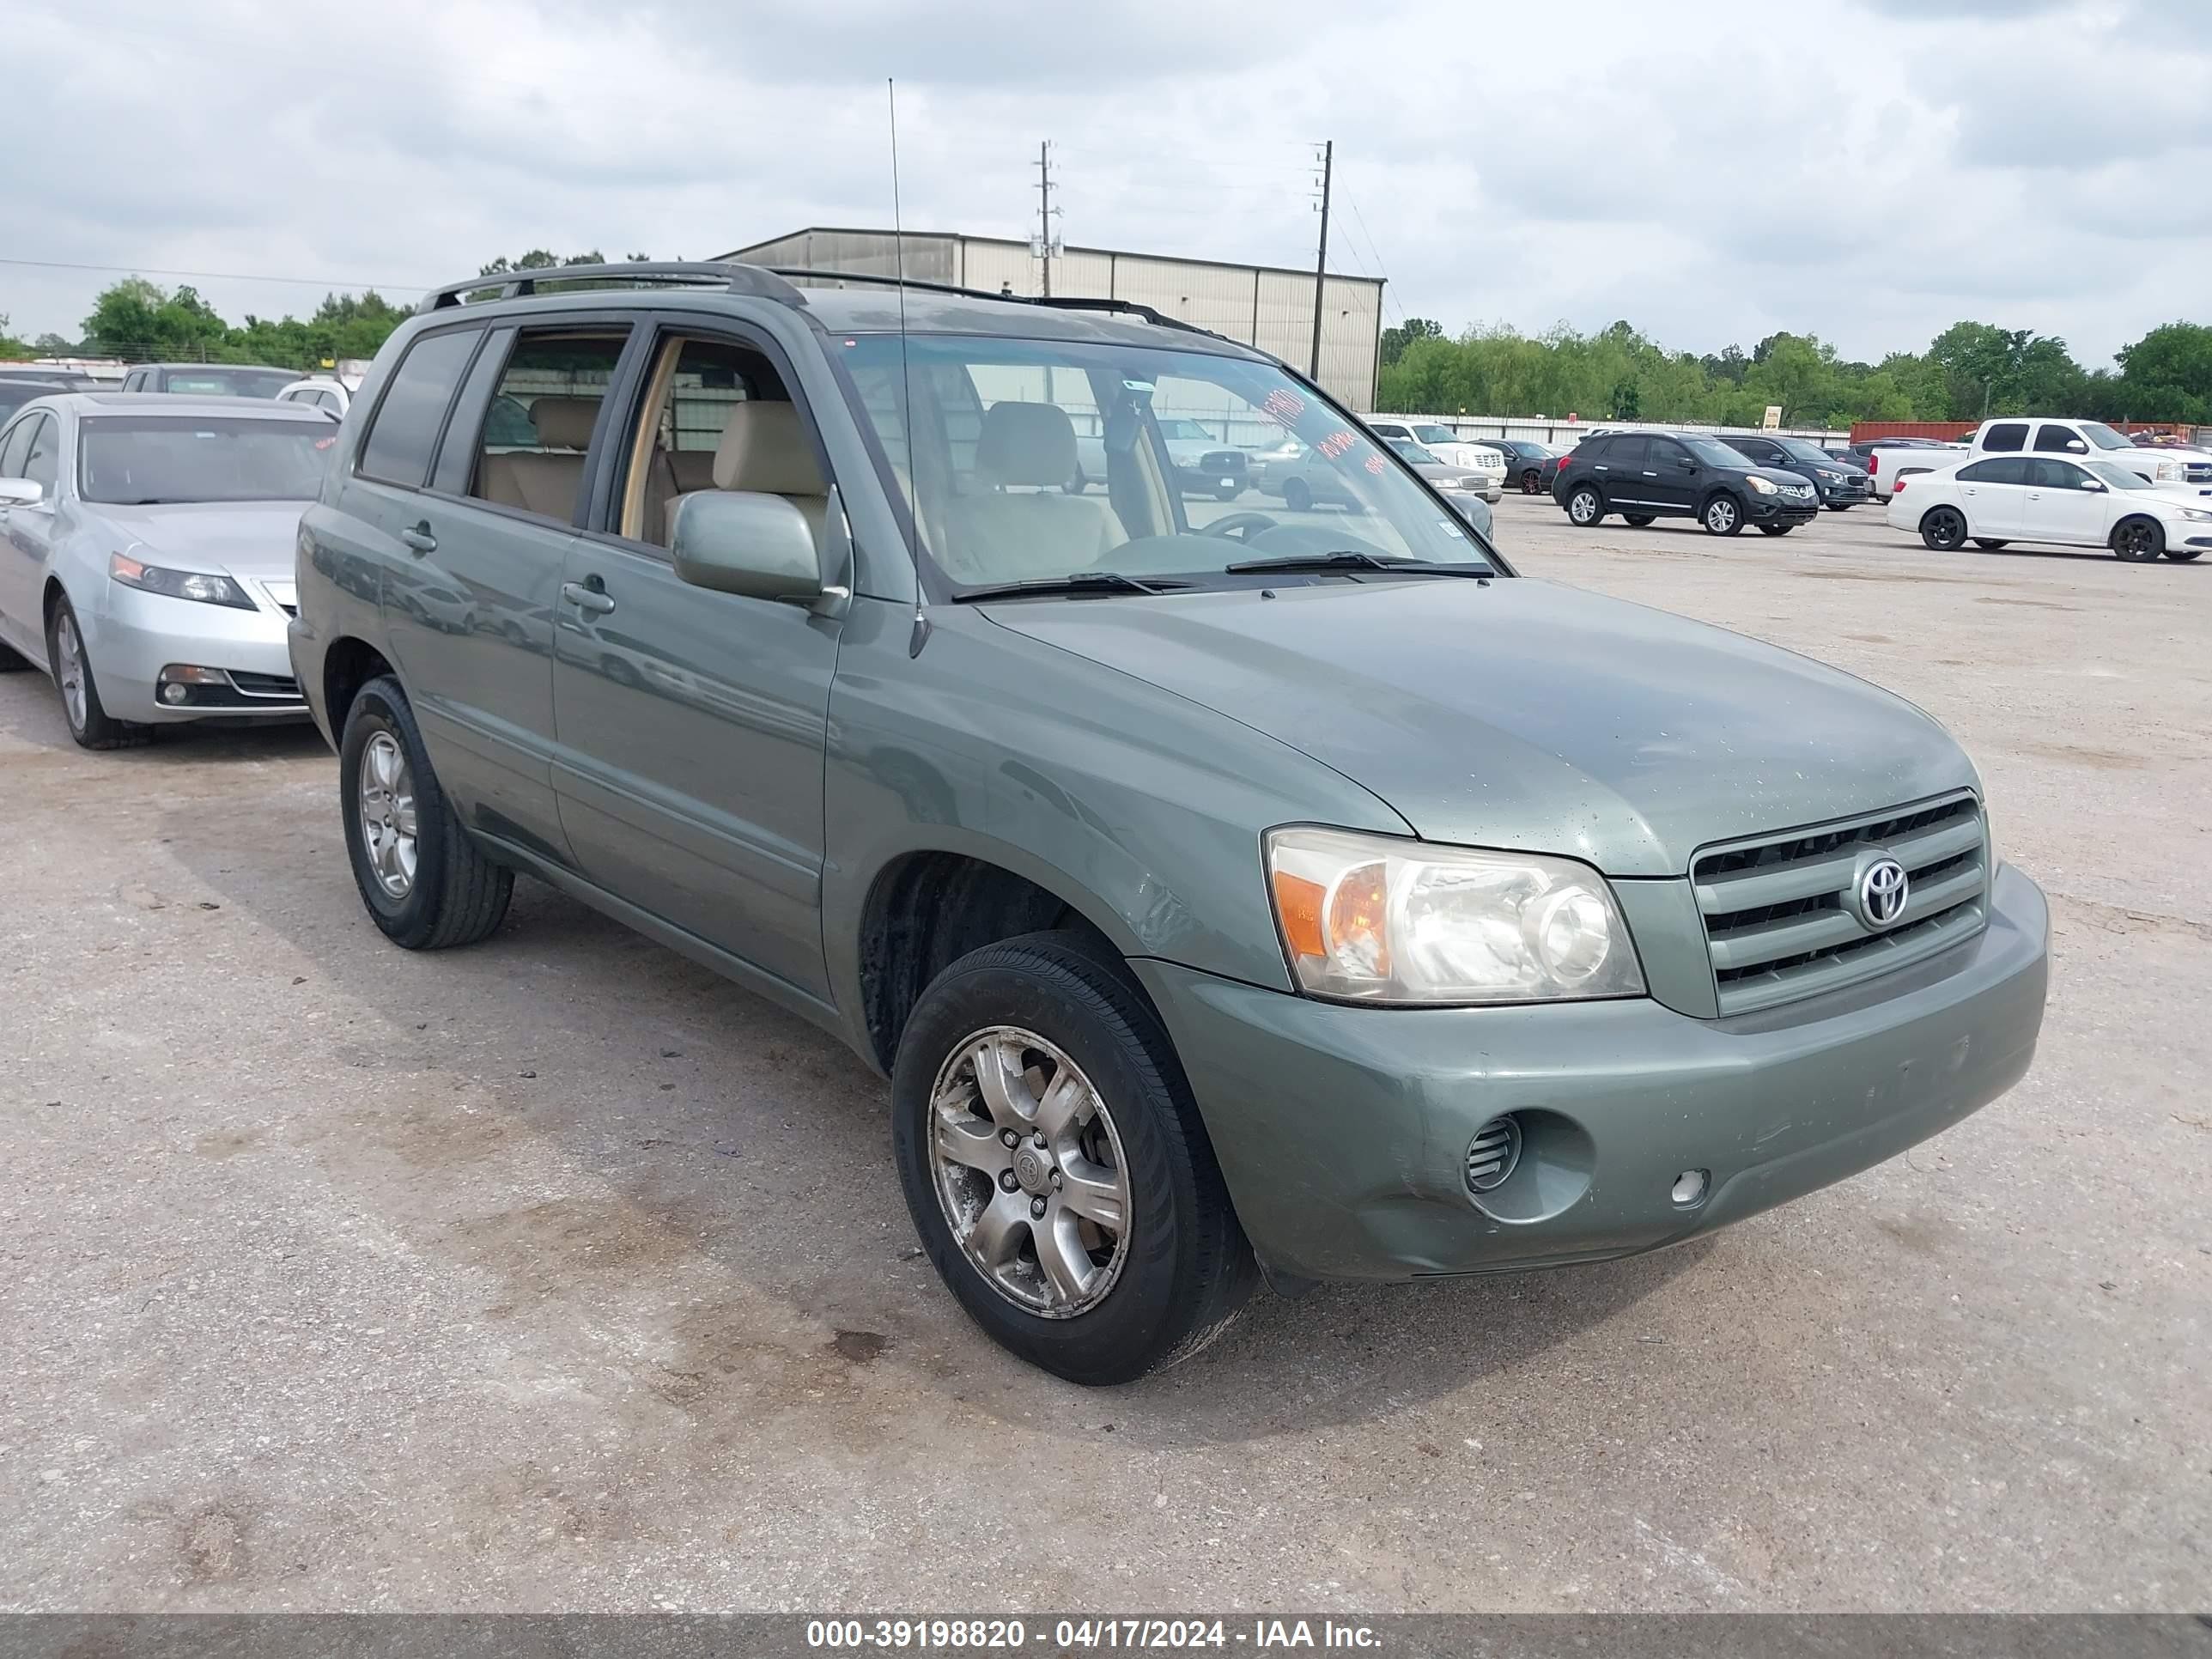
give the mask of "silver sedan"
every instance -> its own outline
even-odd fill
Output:
[[[328,413],[287,405],[146,394],[70,393],[27,403],[0,432],[0,667],[34,665],[55,679],[72,737],[87,749],[116,748],[143,739],[159,723],[210,719],[264,720],[307,717],[289,656],[285,627],[294,609],[295,550],[301,514],[317,490],[338,424]]]

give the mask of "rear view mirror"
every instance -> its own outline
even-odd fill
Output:
[[[2085,490],[2103,493],[2108,487],[2100,481],[2091,478],[2082,480],[2080,487]]]
[[[45,493],[42,486],[25,478],[0,478],[0,507],[10,507],[17,505],[35,505],[43,501]]]
[[[769,600],[811,601],[822,595],[823,581],[813,530],[801,510],[783,495],[757,492],[709,490],[684,495],[676,510],[671,540],[672,562],[681,580],[705,588]]]

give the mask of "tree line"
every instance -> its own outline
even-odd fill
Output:
[[[1405,413],[1566,416],[1756,428],[1767,407],[1780,406],[1784,426],[1844,428],[1856,420],[1980,420],[1990,416],[2040,412],[2108,419],[2212,423],[2212,326],[2179,321],[2154,329],[2117,354],[2115,368],[2084,369],[2058,337],[1965,320],[1942,331],[1923,353],[1894,352],[1873,363],[1845,360],[1817,337],[1777,331],[1747,353],[1735,345],[1718,354],[1671,353],[1624,320],[1591,335],[1561,325],[1537,337],[1505,327],[1477,328],[1450,339],[1435,320],[1414,318],[1383,331],[1377,407]]]

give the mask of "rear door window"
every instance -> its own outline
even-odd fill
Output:
[[[1982,461],[1960,470],[1957,476],[1961,482],[1986,484],[2021,484],[2027,483],[2028,463],[2026,459],[2004,459]],[[1906,469],[1903,471],[1926,471],[1930,469]]]
[[[2030,470],[2027,483],[2034,487],[2061,490],[2076,490],[2089,480],[2089,475],[2081,467],[2064,460],[2039,458],[2025,464]]]
[[[1987,452],[2019,451],[2026,447],[2028,428],[2025,422],[2002,423],[1990,427],[1981,447]]]
[[[520,331],[502,368],[476,444],[476,462],[468,495],[489,503],[563,523],[574,520],[587,469],[587,453],[605,398],[630,335],[628,326],[570,326]]]
[[[410,488],[422,487],[453,397],[481,337],[480,329],[465,328],[424,335],[410,346],[377,410],[362,448],[358,471],[365,477]]]
[[[1604,453],[1596,459],[1611,469],[1639,469],[1647,465],[1649,441],[1640,434],[1611,438]]]

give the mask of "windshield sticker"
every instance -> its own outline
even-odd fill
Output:
[[[1305,413],[1306,406],[1303,399],[1289,390],[1278,388],[1269,392],[1261,404],[1261,411],[1287,430]]]
[[[1370,454],[1364,462],[1365,470],[1371,475],[1381,476],[1386,470],[1385,464],[1379,454]]]
[[[1346,429],[1340,428],[1322,439],[1316,447],[1324,456],[1332,460],[1340,457],[1351,449],[1357,441],[1355,435]]]

